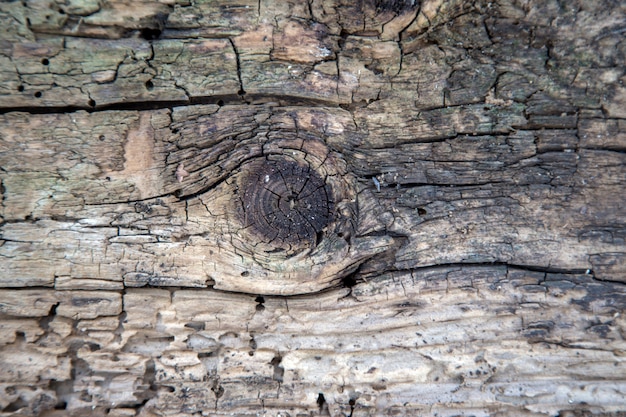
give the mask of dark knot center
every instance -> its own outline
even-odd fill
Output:
[[[274,159],[255,161],[246,165],[243,180],[239,185],[240,211],[244,227],[263,241],[278,249],[293,250],[314,246],[324,228],[333,220],[334,204],[330,187],[318,172],[306,163],[289,159],[278,158]]]

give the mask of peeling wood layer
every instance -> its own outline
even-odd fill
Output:
[[[397,409],[400,413],[443,411],[443,403],[451,411],[470,410],[482,416],[495,409],[521,407],[537,413],[556,413],[564,406],[606,411],[623,409],[625,390],[624,375],[623,311],[626,301],[624,285],[600,283],[583,274],[541,273],[514,267],[456,267],[426,268],[412,273],[385,274],[350,288],[294,298],[244,296],[205,290],[128,289],[122,292],[7,290],[1,292],[4,336],[2,368],[5,406],[28,393],[27,384],[55,404],[65,404],[69,410],[111,407],[132,408],[141,403],[147,413],[202,412],[222,416],[237,408],[242,415],[253,415],[264,407],[269,412],[318,413],[317,394],[322,393],[331,415],[349,414],[350,402],[361,415]],[[13,363],[27,355],[34,360],[16,369]]]

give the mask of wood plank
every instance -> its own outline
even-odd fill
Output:
[[[0,3],[0,266],[0,415],[64,416],[313,415],[340,416],[411,415],[620,416],[625,410],[626,206],[623,192],[626,170],[623,7],[616,2],[474,1],[209,1],[165,0],[156,2],[39,0]]]

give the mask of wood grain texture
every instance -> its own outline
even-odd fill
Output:
[[[421,1],[157,1],[37,1],[0,3],[0,243],[0,415],[145,416],[237,415],[314,416],[439,415],[619,416],[626,412],[626,242],[626,114],[624,8],[619,2]],[[269,192],[245,193],[258,167],[289,161],[314,172],[334,210],[328,221],[309,234],[302,245],[290,236],[279,243],[252,229],[241,210],[246,194],[261,198]],[[282,183],[307,183],[304,177]]]

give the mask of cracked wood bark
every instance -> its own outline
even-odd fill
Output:
[[[617,415],[626,410],[626,296],[625,201],[626,164],[625,7],[618,2],[496,1],[310,1],[112,2],[43,1],[0,3],[0,215],[0,415],[107,415],[111,416],[220,415],[561,415]]]

